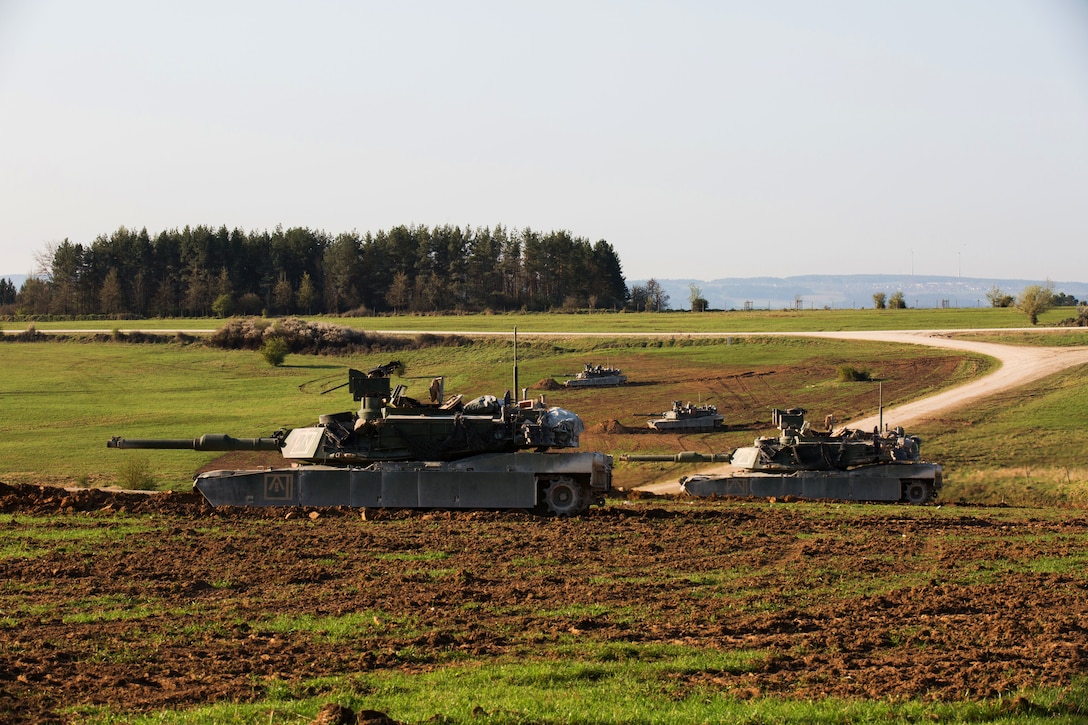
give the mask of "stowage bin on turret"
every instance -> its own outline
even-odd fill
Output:
[[[407,397],[405,385],[392,386],[389,375],[400,366],[393,362],[365,373],[350,369],[348,387],[360,410],[321,416],[317,425],[277,432],[269,438],[241,439],[223,435],[205,435],[195,439],[113,439],[106,445],[116,448],[179,448],[206,451],[254,450],[279,452],[295,465],[264,470],[214,471],[198,475],[193,486],[213,505],[260,506],[336,506],[412,508],[542,508],[561,515],[583,513],[592,503],[600,504],[611,485],[611,457],[600,453],[546,453],[549,449],[576,448],[584,425],[577,414],[544,404],[543,399],[518,401],[486,395],[464,403],[461,396],[445,398],[442,378],[432,380],[429,403]]]

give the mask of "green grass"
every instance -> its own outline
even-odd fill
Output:
[[[971,307],[951,309],[926,308],[899,310],[850,309],[830,310],[770,310],[693,313],[677,311],[662,313],[597,312],[593,313],[520,313],[453,315],[410,315],[355,318],[327,317],[310,318],[369,330],[458,331],[509,333],[516,326],[520,332],[573,332],[673,333],[786,332],[856,330],[1014,328],[1032,327],[1026,316],[1012,308]],[[207,330],[220,328],[225,320],[213,318],[180,318],[114,321],[31,322],[37,330]],[[1075,314],[1074,308],[1055,308],[1041,316],[1039,326],[1052,325]],[[26,330],[27,323],[14,322],[4,324],[4,331]]]
[[[37,517],[0,514],[0,561],[6,558],[26,558],[42,556],[52,552],[67,554],[93,552],[110,542],[130,536],[146,536],[162,528],[149,521],[135,521],[129,520],[124,523],[74,519],[69,516],[52,517],[48,516]]]
[[[940,420],[913,429],[924,438],[923,450],[927,457],[943,464],[947,476],[941,499],[1019,505],[1065,505],[1088,506],[1088,428],[1084,420],[1084,411],[1088,409],[1088,366],[1068,370],[1010,392],[987,398],[966,408],[944,413]]]
[[[336,616],[315,617],[311,615],[283,615],[274,619],[259,623],[262,629],[283,634],[306,633],[314,635],[318,641],[335,642],[346,642],[377,633],[395,633],[400,636],[411,636],[419,631],[412,617],[377,611],[364,612],[353,612]]]
[[[1045,331],[992,331],[962,334],[963,339],[975,340],[1000,344],[1030,346],[1070,347],[1088,345],[1088,329],[1082,328],[1052,328]]]
[[[4,403],[4,429],[0,442],[0,473],[7,482],[48,482],[112,484],[133,476],[131,459],[154,460],[154,478],[161,488],[187,489],[194,471],[217,454],[162,450],[149,454],[107,449],[105,444],[112,436],[193,438],[201,434],[223,432],[246,436],[266,435],[283,426],[292,427],[314,422],[319,414],[351,407],[350,398],[333,401],[315,393],[300,393],[300,387],[314,380],[342,380],[350,360],[312,358],[294,366],[271,368],[252,352],[227,352],[191,346],[63,343],[3,344],[0,348],[0,363],[6,371],[0,390]]]
[[[66,603],[67,612],[60,618],[64,624],[84,624],[98,622],[123,621],[140,619],[159,614],[163,614],[164,610],[145,597],[138,598],[130,596],[112,595],[104,595],[72,600]]]
[[[357,710],[379,710],[405,723],[568,724],[629,723],[633,725],[716,722],[761,724],[775,722],[835,723],[984,722],[1007,723],[1078,723],[1088,707],[1088,689],[1083,681],[1066,690],[1041,691],[983,702],[941,703],[918,701],[796,701],[765,698],[747,699],[743,687],[723,688],[719,681],[751,671],[768,655],[758,651],[694,650],[679,646],[634,644],[597,650],[576,647],[564,661],[529,661],[457,665],[419,673],[383,672],[297,683],[274,681],[264,683],[271,697],[255,703],[224,703],[190,710],[135,716],[88,706],[76,710],[82,723],[175,723],[179,725],[291,723],[311,721],[324,704],[332,701]]]
[[[322,318],[329,322],[376,330],[406,330],[511,332],[516,325],[519,332],[537,332],[560,333],[577,331],[615,333],[675,333],[688,332],[719,334],[733,332],[790,332],[858,330],[1010,328],[1031,326],[1027,318],[1014,309],[976,308],[942,309],[877,310],[869,309],[815,310],[792,311],[784,310],[742,312],[736,311],[696,313],[674,311],[663,313],[592,313],[570,314],[557,313],[444,316],[404,316],[369,318]],[[1067,310],[1053,310],[1040,318],[1040,325],[1052,324],[1074,313]]]
[[[0,344],[4,422],[0,444],[0,481],[188,489],[193,473],[218,455],[185,451],[132,452],[104,448],[110,436],[191,438],[204,433],[227,433],[247,437],[312,423],[320,414],[353,409],[356,405],[343,392],[321,393],[345,380],[347,368],[386,362],[390,355],[331,357],[292,356],[287,365],[273,369],[255,352],[223,351],[182,344],[134,345],[67,342]],[[697,366],[708,371],[773,370],[775,375],[750,382],[762,398],[785,402],[802,398],[810,409],[855,415],[871,411],[867,383],[840,383],[834,378],[837,367],[848,364],[882,379],[882,360],[953,354],[912,346],[767,336],[730,336],[727,329],[834,329],[865,327],[879,319],[886,328],[1023,326],[1016,311],[983,308],[953,310],[856,310],[691,314],[501,315],[367,318],[333,321],[369,327],[481,328],[503,334],[467,347],[425,349],[399,355],[407,365],[404,381],[418,394],[432,376],[446,375],[447,391],[500,394],[511,387],[512,350],[506,333],[513,328],[551,330],[667,331],[656,338],[593,337],[522,338],[518,347],[521,386],[575,371],[588,359],[667,369],[671,365]],[[1071,371],[949,414],[912,432],[924,436],[923,455],[945,465],[946,487],[942,499],[1016,504],[1031,503],[1088,506],[1088,428],[1082,421],[1088,402],[1085,369]],[[895,405],[979,375],[992,363],[978,356],[956,356],[961,362],[952,377],[931,381],[883,381],[884,405]],[[579,413],[589,423],[635,413],[619,398],[594,391],[567,391],[549,397]],[[1086,344],[1082,330],[1049,331],[972,333],[1004,344]],[[729,447],[749,442],[728,434],[716,443]],[[699,337],[667,332],[687,329],[722,335]],[[31,555],[31,550],[6,547],[4,556]],[[662,476],[691,472],[661,465]],[[717,395],[736,395],[738,390],[723,383]],[[132,326],[170,328],[172,320]],[[821,364],[832,372],[818,378],[810,372]],[[1046,323],[1067,315],[1068,310],[1054,310]]]
[[[448,552],[436,551],[425,551],[423,552],[401,552],[381,553],[376,555],[376,558],[381,560],[402,561],[437,561],[449,557]]]

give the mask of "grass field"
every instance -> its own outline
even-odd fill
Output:
[[[7,482],[47,482],[71,485],[142,485],[187,490],[194,471],[213,460],[216,454],[179,451],[115,451],[104,446],[111,436],[191,438],[207,432],[249,437],[313,423],[320,414],[355,409],[346,391],[322,392],[345,381],[347,367],[369,368],[391,356],[321,357],[291,355],[283,367],[269,367],[257,353],[217,350],[177,343],[146,345],[68,342],[10,343],[0,346],[0,362],[7,372],[0,389],[4,410],[0,473]],[[640,429],[646,424],[634,413],[661,412],[676,398],[714,402],[736,428],[728,434],[676,437],[586,435],[582,446],[614,454],[688,449],[718,451],[748,444],[759,428],[769,432],[769,408],[802,405],[819,417],[830,411],[841,421],[873,412],[877,392],[864,384],[843,384],[835,378],[836,367],[847,364],[874,372],[888,407],[967,380],[987,369],[987,359],[914,346],[776,337],[700,338],[669,336],[653,339],[604,337],[523,339],[519,347],[520,386],[576,372],[586,360],[618,364],[643,384],[628,386],[621,394],[590,390],[549,392],[549,402],[575,410],[589,426],[612,419]],[[1088,396],[1083,371],[1074,370],[921,427],[925,457],[945,465],[946,500],[1084,505],[1088,434],[1080,421]],[[448,392],[500,395],[511,387],[512,347],[501,336],[468,346],[427,348],[402,355],[410,394],[420,394],[432,377],[444,374]],[[680,465],[617,466],[618,485],[636,485],[693,472]],[[1044,334],[998,333],[1001,341],[1059,344],[1083,340],[1081,331],[1064,331]],[[738,375],[761,373],[747,382]]]
[[[269,367],[256,352],[214,350],[198,345],[65,342],[9,343],[0,347],[0,364],[8,371],[0,390],[5,410],[5,429],[0,444],[0,472],[8,482],[48,482],[89,485],[115,485],[128,460],[146,460],[161,488],[187,488],[193,472],[216,455],[181,451],[121,452],[104,447],[107,440],[116,435],[145,438],[192,438],[205,433],[227,433],[242,437],[267,435],[278,429],[310,425],[322,414],[356,408],[344,389],[325,394],[325,390],[345,382],[348,367],[370,368],[391,356],[321,357],[291,355],[283,367]],[[666,342],[595,338],[562,340],[528,340],[519,345],[519,369],[523,387],[549,377],[577,371],[585,359],[610,360],[707,389],[693,380],[715,370],[777,369],[776,397],[759,408],[765,418],[770,405],[783,404],[814,384],[809,371],[814,359],[847,360],[862,367],[876,364],[892,350],[904,350],[903,356],[934,354],[920,348],[835,341],[757,338],[729,344],[714,340]],[[513,356],[510,342],[496,338],[465,347],[434,347],[400,355],[410,393],[421,394],[433,376],[444,375],[449,392],[502,395],[511,385]],[[575,409],[589,423],[638,413],[629,407],[668,407],[672,390],[643,404],[597,391],[552,392],[553,402]],[[863,388],[847,388],[851,395],[839,400],[843,387],[824,386],[824,392],[805,397],[850,406]],[[928,387],[902,391],[904,397],[924,394]]]
[[[516,327],[523,332],[679,333],[684,332],[723,334],[734,332],[791,332],[852,330],[1018,328],[1032,327],[1025,315],[1012,308],[973,307],[950,309],[931,308],[896,310],[853,309],[829,310],[768,310],[694,313],[676,311],[663,313],[512,313],[457,315],[407,315],[354,318],[340,317],[313,318],[367,330],[460,331],[508,333]],[[216,329],[223,323],[222,319],[173,319],[31,322],[39,330],[64,329],[126,330],[133,329]],[[1076,315],[1075,308],[1054,308],[1040,317],[1040,328]],[[4,330],[24,330],[27,322],[2,323]]]

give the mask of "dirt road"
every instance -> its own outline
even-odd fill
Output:
[[[1071,367],[1088,363],[1088,347],[1071,348],[1019,346],[981,342],[955,337],[948,331],[920,331],[850,332],[809,333],[805,336],[919,344],[983,354],[996,358],[1002,365],[990,374],[964,385],[884,412],[884,420],[890,425],[901,425],[908,428],[939,412],[960,407],[980,398],[1021,386]],[[851,428],[869,429],[878,423],[878,415],[849,422]]]

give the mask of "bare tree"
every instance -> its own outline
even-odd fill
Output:
[[[44,243],[41,247],[33,253],[34,265],[31,276],[40,277],[48,277],[52,272],[53,265],[56,252],[61,243],[56,241]]]
[[[689,298],[690,308],[693,312],[698,311],[698,304],[703,295],[700,287],[693,283],[689,283]]]
[[[115,267],[111,267],[104,281],[99,294],[100,300],[100,306],[103,312],[110,315],[120,313],[123,308],[123,293],[119,273]]]
[[[666,293],[661,285],[655,279],[651,278],[646,284],[647,302],[647,310],[658,312],[668,309],[670,296]]]
[[[412,290],[408,276],[405,272],[397,272],[394,277],[386,293],[385,299],[388,304],[393,307],[395,314],[404,309],[408,308],[411,303],[412,297]]]

